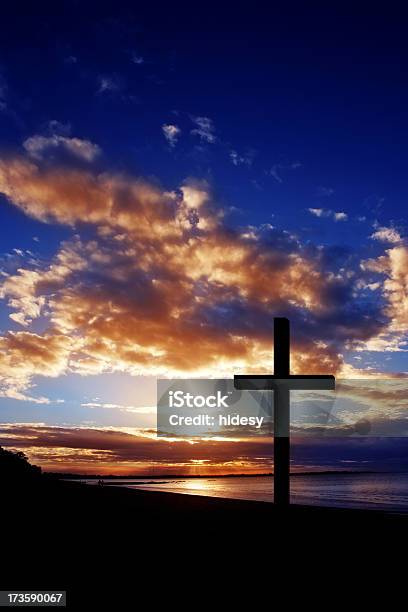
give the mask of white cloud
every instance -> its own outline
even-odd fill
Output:
[[[348,215],[344,212],[340,211],[342,212],[334,212],[333,215],[335,221],[347,221],[348,217]]]
[[[394,228],[390,227],[389,228],[385,227],[379,227],[370,237],[381,242],[387,242],[392,244],[396,244],[401,242],[402,240],[401,236],[398,231]]]
[[[137,65],[139,65],[143,64],[145,60],[144,59],[143,57],[135,53],[133,53],[132,56],[132,62]]]
[[[176,125],[172,124],[163,124],[162,129],[164,136],[172,148],[175,146],[178,140],[179,136],[181,132],[180,128]]]
[[[237,151],[235,150],[231,150],[229,156],[232,163],[236,166],[242,165],[246,165],[250,166],[252,163],[252,155],[248,154],[249,155],[239,155]]]
[[[57,120],[53,119],[48,122],[47,126],[48,130],[51,134],[52,135],[59,134],[57,135],[69,136],[71,132],[71,125],[69,122],[65,123],[61,122]]]
[[[313,215],[317,217],[327,216],[323,213],[325,213],[324,209],[320,208],[308,208],[307,210]]]
[[[101,152],[100,147],[88,140],[63,136],[54,133],[52,136],[35,135],[25,140],[23,143],[24,148],[32,158],[39,159],[43,157],[45,152],[51,149],[61,149],[66,151],[80,159],[91,163]]]
[[[97,93],[100,94],[118,91],[120,88],[120,84],[117,78],[112,76],[100,76],[98,79],[99,87]]]
[[[131,406],[112,403],[94,402],[81,403],[82,407],[96,408],[109,409],[115,409],[122,412],[128,412],[138,414],[156,414],[157,410],[155,406]]]
[[[192,131],[191,129],[191,134],[199,137],[203,141],[210,143],[216,142],[215,129],[213,122],[210,118],[201,116],[199,117],[192,117],[191,119],[196,126]]]
[[[320,218],[330,218],[337,222],[340,221],[348,221],[348,216],[346,212],[340,211],[337,212],[330,209],[318,208],[307,208],[308,212],[313,215]]]
[[[293,162],[295,163],[287,164],[277,164],[273,165],[269,172],[269,174],[278,182],[283,184],[283,180],[281,175],[281,171],[290,170],[294,170],[300,168],[302,164],[299,162]]]
[[[279,166],[277,165],[275,165],[271,168],[270,173],[271,175],[277,182],[282,183],[283,181],[278,171],[279,170]]]
[[[78,62],[78,58],[77,57],[73,55],[70,55],[65,58],[65,63],[69,65],[75,64]]]

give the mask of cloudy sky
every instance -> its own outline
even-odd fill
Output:
[[[0,423],[0,444],[22,449],[48,469],[121,472],[210,469],[220,472],[269,470],[271,454],[270,440],[195,444],[159,441],[155,437],[156,377],[215,377],[272,370],[272,317],[289,316],[293,331],[292,369],[296,373],[332,373],[342,378],[403,377],[407,371],[408,277],[406,151],[408,92],[404,71],[408,57],[402,25],[379,14],[349,16],[338,12],[266,10],[224,16],[210,7],[198,17],[181,5],[161,14],[116,3],[100,5],[68,1],[40,8],[18,2],[4,12],[0,52]],[[332,465],[329,453],[316,443],[316,457],[298,455],[296,466]],[[355,451],[354,442],[338,461]],[[399,432],[400,409],[392,435]]]

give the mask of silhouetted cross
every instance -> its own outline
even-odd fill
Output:
[[[234,375],[234,385],[236,389],[245,390],[274,390],[274,503],[280,505],[288,505],[290,501],[290,390],[335,390],[335,377],[331,375],[290,375],[290,326],[288,318],[274,318],[274,375]]]

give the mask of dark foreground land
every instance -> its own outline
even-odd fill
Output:
[[[166,493],[137,491],[116,487],[99,487],[67,482],[48,482],[44,479],[33,485],[2,488],[1,589],[66,589],[70,609],[79,609],[81,601],[85,610],[103,609],[122,610],[150,607],[140,605],[142,596],[157,602],[160,596],[174,602],[191,587],[199,601],[212,600],[216,588],[226,588],[231,601],[244,597],[244,591],[271,593],[276,588],[281,588],[281,574],[294,581],[310,572],[316,588],[326,573],[333,580],[339,577],[336,567],[359,580],[364,564],[372,562],[382,574],[381,564],[392,565],[406,549],[408,516],[361,511],[298,507],[281,510],[268,503],[230,500]]]

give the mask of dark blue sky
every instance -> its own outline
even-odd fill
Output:
[[[301,3],[267,9],[256,6],[222,13],[218,5],[145,8],[127,3],[90,3],[62,2],[58,6],[40,2],[40,9],[17,3],[13,13],[4,16],[0,49],[0,67],[10,110],[0,116],[2,146],[18,149],[25,138],[42,131],[51,119],[70,125],[72,133],[98,143],[105,152],[100,164],[156,177],[170,189],[190,174],[210,177],[219,199],[243,209],[245,222],[266,222],[275,214],[275,222],[287,228],[304,226],[306,230],[329,241],[335,238],[305,213],[305,208],[322,206],[328,199],[318,193],[330,193],[330,207],[351,215],[367,216],[370,221],[404,223],[408,91],[406,71],[407,53],[403,20],[377,11],[363,12],[303,7]],[[202,141],[203,151],[197,151],[198,139],[190,136],[191,116],[204,116],[213,120],[216,140],[212,147]],[[163,124],[177,124],[182,131],[176,150],[169,152],[161,130]],[[339,231],[341,240],[351,242],[367,235],[367,228],[354,224]],[[252,161],[238,166],[231,164],[230,150]],[[107,89],[101,91],[101,81],[106,78]],[[269,173],[276,168],[281,181]]]

